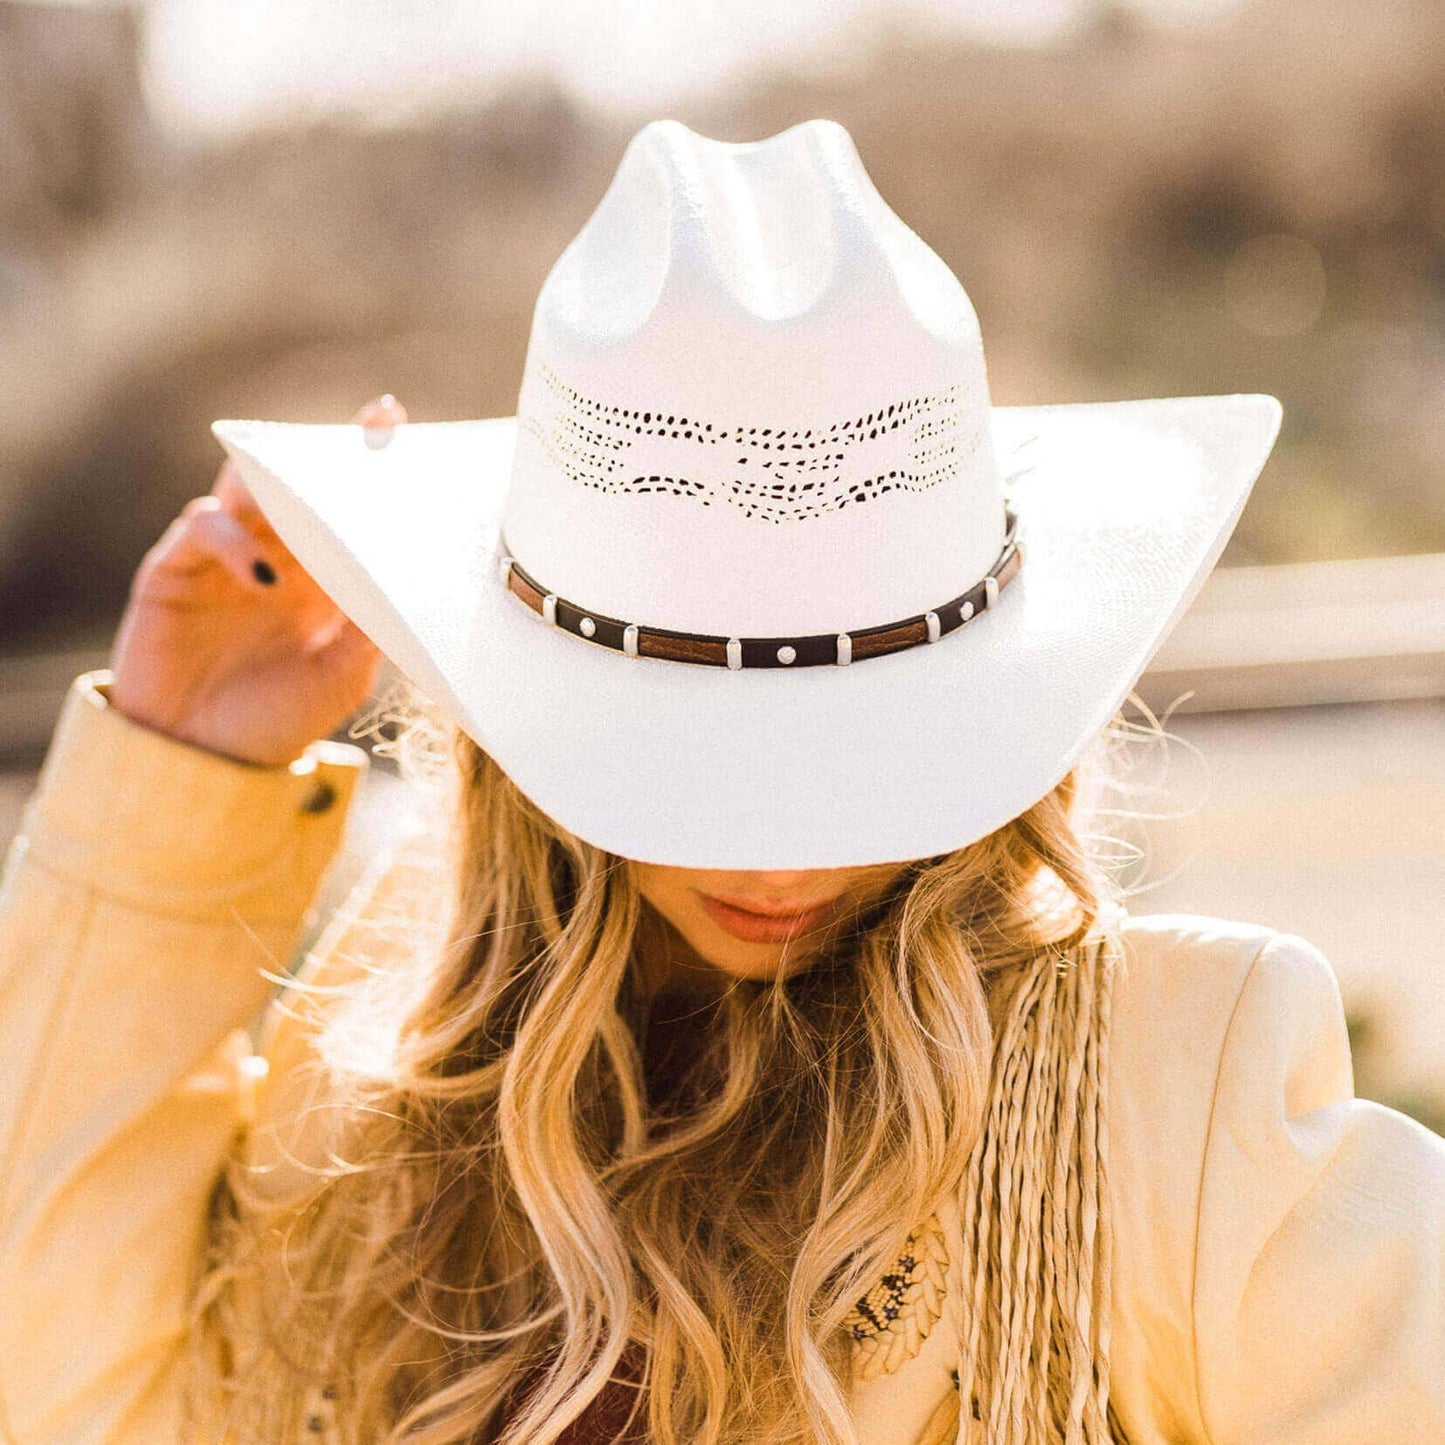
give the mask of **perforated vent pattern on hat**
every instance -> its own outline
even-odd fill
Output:
[[[954,475],[980,443],[965,427],[957,386],[879,405],[875,410],[822,427],[790,429],[711,420],[669,412],[620,406],[580,393],[543,364],[539,369],[545,416],[525,415],[522,423],[538,439],[552,464],[572,480],[605,493],[658,493],[737,506],[749,517],[779,523],[811,519],[897,491],[924,492]]]

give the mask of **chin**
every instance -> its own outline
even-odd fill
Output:
[[[802,961],[798,956],[800,950],[776,945],[750,945],[724,936],[721,940],[711,939],[693,942],[698,954],[710,965],[736,979],[752,981],[769,981],[786,973],[798,971]]]

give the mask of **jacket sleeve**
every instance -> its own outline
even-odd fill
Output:
[[[1194,1304],[1200,1410],[1212,1445],[1357,1445],[1365,1441],[1445,1440],[1445,1140],[1399,1112],[1353,1096],[1352,1065],[1338,983],[1321,951],[1297,935],[1279,934],[1265,944],[1245,979],[1226,1035],[1209,1128],[1198,1223]]]
[[[246,1104],[250,1047],[246,1031],[290,963],[323,875],[335,852],[366,753],[348,745],[317,742],[289,767],[251,766],[194,748],[130,721],[107,705],[105,672],[75,679],[0,882],[0,1414],[0,1432],[12,1442],[132,1442],[159,1445],[182,1438],[180,1384],[188,1306],[201,1264],[209,1199]]]

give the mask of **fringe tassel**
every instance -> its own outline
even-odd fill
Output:
[[[1020,982],[996,1039],[991,1091],[985,1126],[971,1156],[964,1195],[962,1239],[965,1280],[972,1262],[971,1300],[966,1286],[959,1372],[960,1445],[1127,1445],[1109,1403],[1109,1310],[1113,1238],[1107,1208],[1107,1079],[1113,984],[1123,956],[1117,929],[1110,924],[1070,956],[1043,955]]]

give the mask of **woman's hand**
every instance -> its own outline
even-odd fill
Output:
[[[381,654],[314,582],[280,541],[228,459],[222,466],[210,494],[192,499],[143,559],[134,578],[113,651],[110,703],[131,719],[192,744],[251,763],[274,765],[290,762],[315,738],[328,736],[364,704],[374,686]],[[405,409],[388,395],[366,405],[355,419],[365,426],[383,428],[406,421]]]

